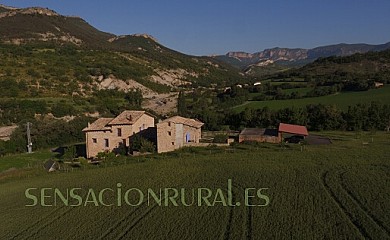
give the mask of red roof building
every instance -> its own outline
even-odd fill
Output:
[[[280,123],[278,132],[279,131],[281,133],[286,133],[300,135],[304,136],[308,136],[309,135],[306,127],[305,126],[295,125],[290,124]]]

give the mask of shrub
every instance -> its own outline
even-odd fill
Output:
[[[156,148],[155,144],[152,142],[148,140],[143,137],[136,135],[133,139],[131,146],[131,151],[138,151],[142,153],[148,152],[153,153],[155,152]]]
[[[213,140],[213,143],[227,143],[228,137],[227,135],[223,134],[219,134],[215,135],[215,136]]]

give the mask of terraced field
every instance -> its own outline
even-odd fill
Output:
[[[390,154],[388,150],[390,139],[389,133],[361,134],[336,132],[323,133],[332,139],[333,144],[328,146],[307,146],[303,152],[298,145],[289,145],[282,149],[279,145],[264,144],[256,145],[239,145],[225,149],[212,147],[199,149],[188,149],[173,153],[135,158],[126,162],[115,161],[99,167],[92,167],[68,172],[46,173],[41,170],[26,170],[36,173],[0,180],[0,210],[1,214],[0,239],[292,239],[390,239],[390,174]],[[70,188],[81,188],[84,195],[92,187],[96,192],[105,188],[117,189],[117,184],[122,183],[121,189],[137,188],[146,192],[148,188],[156,190],[163,188],[208,188],[214,190],[221,188],[226,196],[228,179],[232,179],[233,203],[240,202],[241,206],[229,207],[218,203],[213,206],[195,205],[187,207],[182,204],[165,206],[145,200],[136,207],[129,206],[123,202],[122,206],[96,206],[92,203],[77,207],[66,206],[60,201],[57,206],[47,207],[27,207],[32,201],[25,197],[25,189],[30,188],[57,188],[64,192]],[[245,207],[245,188],[269,188],[263,191],[270,198],[270,205],[263,207]],[[108,194],[105,200],[109,202],[117,202],[116,194]],[[254,205],[260,203],[258,198],[250,198],[247,203]],[[136,195],[129,195],[130,202],[134,203],[138,200]],[[48,202],[54,202],[53,197],[44,199]]]

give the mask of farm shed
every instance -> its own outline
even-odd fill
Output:
[[[277,129],[267,129],[249,128],[245,128],[239,135],[239,141],[240,143],[246,141],[264,142],[275,143],[279,143],[281,140],[280,134],[279,134]]]
[[[297,135],[305,137],[309,135],[307,128],[305,126],[289,124],[281,123],[279,125],[279,130],[278,130],[280,134],[286,133],[290,134]]]
[[[282,140],[283,138],[285,142],[294,143],[299,143],[303,140],[309,135],[306,127],[305,126],[280,123],[279,128],[279,130],[278,130]],[[287,138],[286,135],[283,134],[287,134]]]

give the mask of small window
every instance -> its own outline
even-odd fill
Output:
[[[96,138],[92,138],[92,142],[95,143],[97,143],[97,139]]]
[[[175,145],[174,141],[173,143],[172,141],[172,145]]]
[[[170,127],[171,126],[171,122],[168,122],[168,126]]]
[[[109,146],[109,139],[104,139],[105,143],[105,147],[108,148]]]
[[[171,131],[168,131],[168,135],[171,136],[172,135]]]
[[[122,130],[123,129],[119,128],[118,127],[117,132],[118,137],[121,137],[122,135]]]

